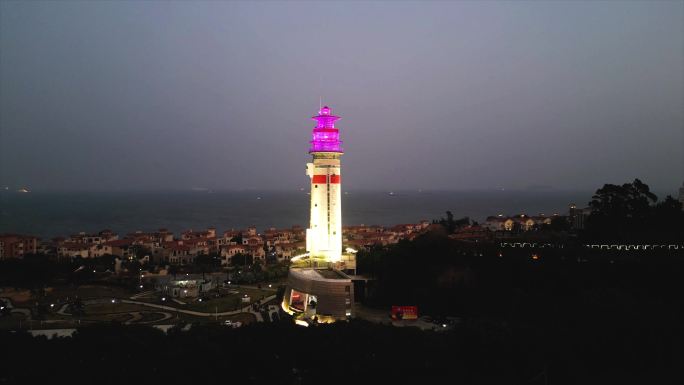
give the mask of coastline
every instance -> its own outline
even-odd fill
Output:
[[[271,227],[284,228],[296,225],[307,226],[309,198],[305,191],[249,191],[219,191],[212,193],[192,191],[140,192],[36,192],[21,194],[0,193],[0,233],[19,233],[48,238],[81,232],[93,233],[107,228],[119,233],[139,231],[152,231],[164,227],[175,233],[187,230],[214,227],[220,230],[236,229],[254,226],[261,231]],[[567,213],[568,203],[586,204],[593,193],[585,191],[501,191],[492,190],[472,191],[394,191],[394,196],[382,191],[358,191],[350,190],[342,195],[343,225],[373,225],[388,226],[442,218],[449,209],[457,218],[467,216],[480,222],[490,215],[527,213],[531,215],[542,213]]]

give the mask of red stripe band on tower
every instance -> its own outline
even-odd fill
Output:
[[[327,183],[326,175],[314,175],[312,179],[312,183],[317,184],[323,184]]]
[[[340,184],[341,182],[341,176],[339,175],[331,175],[330,182],[332,184]]]

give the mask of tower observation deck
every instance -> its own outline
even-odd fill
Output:
[[[327,105],[320,110],[318,115],[311,118],[317,121],[316,127],[313,130],[311,145],[309,153],[313,154],[322,152],[343,153],[341,146],[342,142],[339,138],[339,130],[334,126],[335,122],[341,118],[331,114],[331,110]]]

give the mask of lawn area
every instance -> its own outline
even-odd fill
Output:
[[[194,316],[172,311],[156,311],[151,308],[141,305],[117,303],[113,304],[100,304],[86,305],[86,315],[75,317],[67,316],[51,313],[46,314],[44,320],[27,320],[23,314],[15,313],[6,316],[0,317],[0,329],[41,329],[74,328],[95,323],[106,323],[113,322],[124,323],[132,318],[131,312],[139,312],[143,318],[135,323],[142,322],[152,324],[173,324],[179,321],[188,322],[197,322],[205,324],[214,323],[222,323],[226,320],[238,321],[245,325],[256,322],[256,317],[250,313],[240,313],[228,316],[219,316],[218,319],[212,316]],[[164,313],[169,313],[173,317],[165,319]]]
[[[81,316],[62,315],[55,312],[50,312],[43,314],[44,320],[35,319],[29,324],[22,314],[14,313],[10,316],[0,317],[0,328],[17,328],[18,320],[22,319],[22,328],[30,328],[28,327],[41,328],[76,327],[79,321],[86,322],[124,322],[131,318],[130,312],[140,312],[149,311],[149,308],[139,305],[115,303],[117,304],[105,303],[103,304],[97,304],[87,305],[85,309],[86,314]],[[155,318],[161,319],[161,315]]]
[[[176,306],[182,309],[185,309],[202,312],[222,312],[233,311],[239,308],[241,308],[268,296],[275,294],[275,291],[249,288],[243,287],[235,287],[234,290],[238,292],[234,294],[227,294],[220,298],[207,298],[202,300],[201,302],[197,299],[181,299],[182,301],[187,303],[187,305],[182,305],[174,304],[171,306]],[[246,295],[250,298],[250,302],[242,302],[241,299]]]
[[[221,298],[204,297],[201,302],[198,298],[177,298],[186,305],[176,303],[171,297],[165,297],[166,301],[161,301],[159,294],[154,294],[150,296],[135,298],[136,301],[173,307],[180,309],[196,311],[208,313],[234,311],[240,308],[247,306],[253,302],[275,294],[275,290],[260,289],[247,287],[239,287],[235,286],[230,289],[221,289]],[[250,298],[250,302],[243,302],[240,300],[245,294]]]
[[[222,323],[226,320],[230,320],[234,322],[238,321],[245,325],[256,322],[256,316],[250,313],[239,313],[234,315],[226,316],[219,316],[217,320],[214,316],[208,317],[201,317],[188,315],[180,313],[180,319],[185,322],[198,322],[203,324],[218,323]],[[171,324],[176,322],[175,314],[172,319],[167,320],[163,323]]]
[[[131,318],[130,312],[143,312],[150,311],[151,309],[141,305],[118,303],[99,303],[85,306],[85,314],[81,316],[62,315],[57,313],[51,313],[45,314],[45,318],[50,322],[56,322],[60,321],[73,324],[70,327],[79,320],[86,322],[124,322]]]
[[[157,294],[153,294],[151,295],[142,297],[138,297],[132,300],[139,302],[143,302],[147,303],[163,305],[167,306],[171,306],[178,305],[169,299],[171,298],[169,297],[168,296],[166,301],[161,301],[159,296]]]
[[[31,328],[36,329],[74,328],[100,323],[109,323],[114,322],[123,323],[130,319],[131,315],[128,313],[119,313],[117,314],[100,314],[86,315],[81,317],[68,319],[50,319],[42,321],[35,320],[31,322]],[[24,330],[29,327],[23,326]]]
[[[22,314],[18,313],[14,313],[0,317],[0,329],[18,329],[21,323],[22,328],[27,325],[26,317]]]
[[[83,316],[80,320],[72,319],[53,319],[41,321],[38,320],[28,321],[20,314],[15,313],[4,317],[0,317],[0,329],[26,330],[71,328],[75,328],[100,323],[106,323],[113,322],[124,323],[131,318],[129,313],[91,315]],[[199,317],[187,315],[181,313],[178,320],[175,313],[173,317],[160,322],[158,324],[174,324],[180,321],[189,323],[214,324],[218,323],[222,324],[225,320],[240,321],[244,326],[256,321],[255,315],[248,313],[241,313],[229,316],[221,316],[217,319],[213,317]],[[142,322],[152,322],[147,325],[156,324],[155,320],[162,320],[163,314],[156,312],[144,312]]]
[[[73,298],[78,295],[83,300],[94,298],[101,298],[105,297],[114,298],[127,298],[137,293],[131,290],[116,286],[92,285],[83,285],[77,287],[61,286],[53,287],[51,291],[48,294],[48,298],[60,299]]]
[[[85,312],[86,316],[95,315],[100,315],[120,313],[137,312],[141,312],[153,310],[152,308],[142,305],[121,303],[117,302],[118,303],[104,303],[92,304],[85,306]]]
[[[87,314],[80,319],[83,321],[110,322],[115,321],[113,322],[118,322],[123,323],[130,319],[132,316],[128,313],[120,313],[116,314]]]
[[[92,285],[83,285],[78,287],[66,286],[59,286],[48,288],[45,299],[46,301],[65,302],[67,298],[74,298],[77,296],[83,300],[101,298],[127,298],[137,293],[131,290],[116,286]]]
[[[79,326],[76,320],[66,319],[49,319],[41,320],[28,320],[23,314],[15,313],[10,316],[0,317],[0,329],[22,330],[41,329],[73,328]]]
[[[148,311],[146,312],[141,312],[142,318],[139,322],[148,323],[155,323],[165,318],[163,313],[159,312]],[[172,319],[170,319],[163,323],[165,323],[171,320]],[[170,312],[165,312],[168,313],[172,313]]]
[[[30,322],[23,315],[15,313],[4,317],[0,317],[0,329],[18,329],[21,323],[21,329],[34,328],[70,328],[93,323],[106,322],[117,322],[124,323],[134,317],[129,313],[136,312],[142,314],[142,319],[135,321],[166,324],[171,324],[179,321],[207,323],[221,323],[226,320],[237,321],[241,322],[245,325],[256,321],[255,316],[249,313],[241,313],[229,316],[221,316],[217,319],[213,316],[194,316],[181,313],[171,310],[156,309],[145,305],[125,303],[118,301],[111,303],[111,299],[128,298],[136,292],[118,287],[114,287],[95,285],[85,285],[78,287],[60,286],[52,288],[48,291],[46,296],[40,300],[43,304],[55,303],[54,307],[48,307],[46,312],[42,314],[43,320],[34,320]],[[161,301],[158,294],[136,300],[156,304],[160,304],[182,310],[191,310],[205,313],[224,312],[231,312],[245,307],[264,298],[275,294],[275,290],[233,286],[229,289],[221,289],[222,297],[218,298],[211,298],[207,295],[200,301],[196,298],[183,298],[184,305],[178,304],[167,297],[166,301]],[[79,296],[85,303],[85,314],[80,316],[62,315],[56,312],[68,298]],[[246,295],[250,298],[250,302],[240,301]],[[171,314],[172,318],[166,318],[163,313]],[[97,303],[86,303],[98,298]],[[30,300],[23,307],[30,304],[34,299]],[[17,305],[22,308],[22,303]]]

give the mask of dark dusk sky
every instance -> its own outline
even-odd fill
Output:
[[[0,186],[38,190],[117,190],[210,188],[215,189],[297,189],[310,183],[304,174],[309,138],[320,95],[342,119],[338,123],[346,149],[342,169],[345,189],[516,189],[541,188],[593,190],[605,183],[623,183],[638,177],[658,190],[673,193],[684,180],[684,1],[536,2],[244,2],[137,2],[1,1],[0,12]]]

